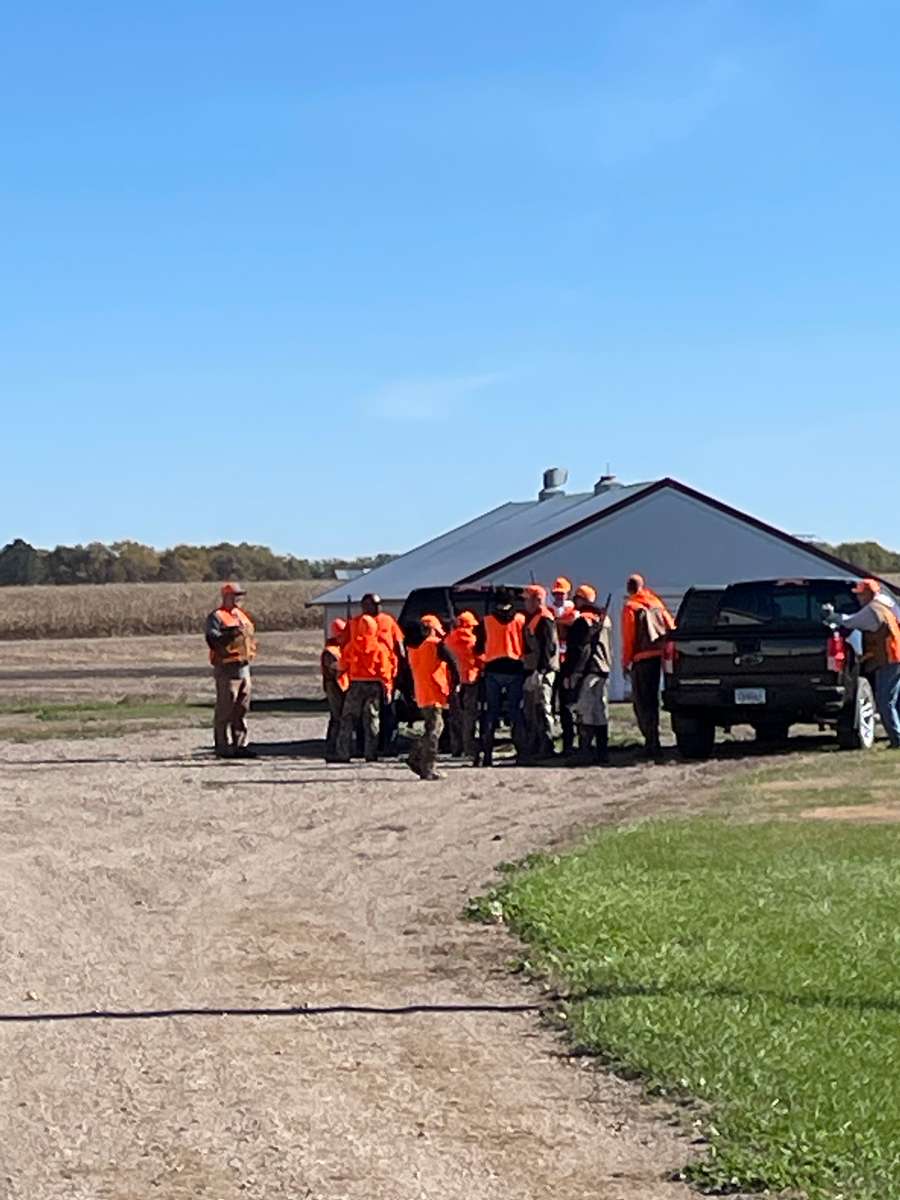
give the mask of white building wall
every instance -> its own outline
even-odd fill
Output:
[[[662,596],[674,613],[687,589],[693,585],[714,585],[754,578],[829,575],[841,573],[813,552],[807,552],[678,491],[665,488],[578,532],[562,537],[532,555],[527,554],[477,582],[486,583],[518,582],[531,577],[547,586],[561,573],[575,583],[588,582],[597,588],[601,603],[611,591],[614,627],[624,599],[624,582],[633,571],[644,575],[649,586]],[[612,699],[626,698],[626,688],[619,664],[618,631],[616,627],[614,673],[610,687]]]

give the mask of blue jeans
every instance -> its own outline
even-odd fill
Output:
[[[891,663],[876,669],[874,677],[876,704],[890,743],[894,747],[900,747],[900,663]]]
[[[482,746],[485,752],[489,753],[493,747],[494,734],[503,714],[504,696],[514,744],[518,748],[520,741],[524,680],[524,674],[506,674],[486,672],[483,677],[485,690],[485,708],[482,732]]]

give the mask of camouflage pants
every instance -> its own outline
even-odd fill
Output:
[[[330,758],[336,756],[341,721],[346,693],[340,687],[336,681],[330,679],[325,682],[325,693],[329,710],[329,720],[326,734],[325,757]]]
[[[450,700],[449,722],[451,754],[456,757],[461,756],[473,758],[478,748],[476,733],[479,709],[479,694],[480,686],[478,682],[469,684],[461,684],[454,692]]]
[[[526,754],[539,755],[548,748],[548,743],[552,745],[554,737],[553,706],[553,696],[556,673],[552,671],[541,672],[535,671],[526,677],[523,696],[524,746]]]
[[[408,758],[409,764],[415,772],[424,778],[433,772],[437,761],[440,738],[444,728],[444,709],[439,706],[429,706],[420,709],[424,722],[424,733],[414,739],[411,745]]]
[[[364,752],[367,760],[373,760],[377,755],[380,724],[380,711],[384,690],[379,681],[357,680],[351,682],[344,698],[337,743],[336,756],[340,761],[350,761],[358,721],[362,723],[364,739]]]

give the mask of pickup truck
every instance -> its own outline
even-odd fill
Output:
[[[852,579],[805,578],[747,581],[716,588],[692,588],[686,594],[678,612],[676,630],[668,636],[663,650],[664,706],[670,713],[677,744],[682,756],[694,760],[711,755],[717,729],[749,724],[762,744],[776,745],[786,740],[792,723],[810,723],[835,729],[841,749],[869,749],[875,738],[875,706],[872,688],[860,668],[861,635],[844,633],[823,618],[823,605],[833,605],[837,612],[855,612],[859,606]]]
[[[481,621],[488,612],[499,589],[491,586],[479,587],[461,587],[446,586],[413,589],[404,603],[398,620],[402,630],[408,622],[419,620],[424,614],[432,614],[438,617],[448,630],[452,627],[455,616],[464,611],[472,611]],[[521,588],[511,587],[502,589],[513,596],[517,606],[521,606]]]

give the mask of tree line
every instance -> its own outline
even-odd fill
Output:
[[[878,575],[900,573],[900,553],[885,548],[873,540],[863,542],[846,542],[835,545],[820,543],[820,548],[845,561]]]
[[[309,559],[275,554],[270,548],[247,543],[206,546],[179,545],[162,551],[133,541],[121,541],[108,545],[98,542],[73,546],[58,546],[52,550],[36,548],[19,537],[0,549],[0,586],[43,584],[98,584],[114,582],[173,582],[222,581],[230,578],[261,581],[333,579],[336,569],[359,571],[373,568],[391,560],[393,555],[383,554],[346,559]],[[900,573],[900,555],[872,541],[835,544],[817,543],[818,547],[877,575]]]
[[[0,549],[0,586],[47,584],[54,585],[82,584],[217,581],[232,579],[263,581],[331,579],[338,568],[359,571],[373,568],[391,560],[392,555],[384,554],[347,559],[308,559],[276,554],[268,547],[244,543],[222,543],[212,546],[179,545],[161,551],[133,541],[121,541],[108,545],[97,542],[73,546],[58,546],[52,550],[36,548],[18,537]]]

